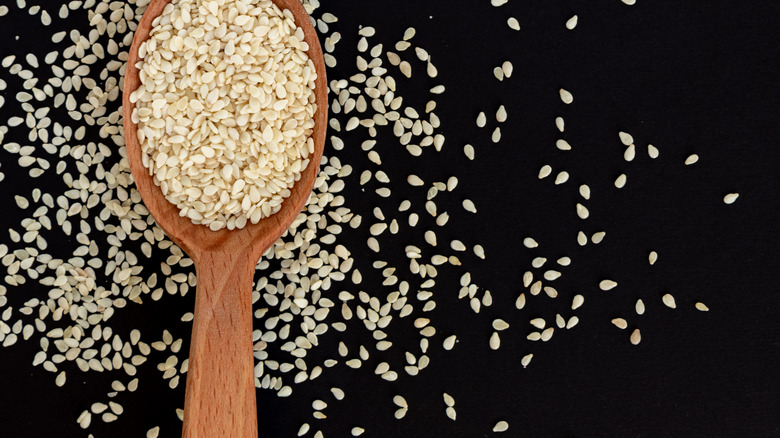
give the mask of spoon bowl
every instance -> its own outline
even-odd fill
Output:
[[[243,229],[211,231],[207,226],[193,223],[189,218],[180,216],[178,207],[168,201],[142,162],[142,153],[137,134],[137,128],[131,117],[134,106],[129,96],[141,83],[137,66],[139,46],[149,38],[153,21],[172,0],[151,0],[135,32],[126,67],[123,94],[123,121],[127,156],[136,186],[148,210],[168,236],[188,254],[195,264],[198,282],[197,286],[184,413],[183,437],[209,437],[253,438],[258,436],[254,375],[251,290],[255,268],[260,257],[288,228],[308,200],[317,174],[324,146],[327,123],[327,86],[323,56],[318,38],[309,16],[299,0],[272,0],[276,5],[292,12],[296,25],[302,29],[309,48],[307,52],[317,71],[315,94],[316,109],[312,136],[315,147],[309,162],[278,212],[254,224],[248,223]]]

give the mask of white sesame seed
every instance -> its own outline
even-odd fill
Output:
[[[503,320],[501,319],[495,319],[492,324],[492,327],[497,331],[501,331],[505,330],[509,328],[509,324]]]
[[[628,146],[624,152],[624,160],[628,162],[630,162],[634,160],[636,154],[635,149],[635,145],[632,144]]]
[[[730,193],[726,195],[725,195],[722,201],[726,204],[732,204],[736,201],[740,194],[736,193]]]
[[[571,104],[573,101],[573,94],[568,91],[562,88],[559,91],[560,97],[564,104]]]
[[[491,135],[491,141],[494,143],[498,143],[501,139],[501,131],[500,127],[496,127]]]
[[[699,159],[698,155],[694,154],[691,154],[693,155],[688,156],[685,161],[685,165],[691,165],[696,163]]]
[[[577,214],[580,219],[587,219],[589,216],[589,212],[587,208],[583,205],[577,202],[576,207]]]
[[[578,294],[573,297],[571,308],[572,310],[576,310],[584,304],[584,297],[580,294]]]
[[[524,293],[521,293],[516,300],[515,305],[518,310],[520,310],[525,307],[526,299]]]
[[[566,27],[568,30],[572,30],[577,26],[578,22],[578,16],[574,14],[566,23]]]
[[[493,70],[494,77],[500,81],[503,81],[504,77],[504,73],[502,68],[500,67],[495,67]]]
[[[648,260],[650,265],[654,265],[658,259],[658,255],[656,251],[652,251],[649,253]]]
[[[669,295],[668,293],[663,295],[662,300],[663,304],[672,309],[676,309],[676,303],[674,298],[670,293]]]
[[[519,31],[520,29],[520,25],[517,19],[513,17],[511,17],[507,20],[507,24],[512,30]]]
[[[579,192],[582,197],[586,200],[590,200],[591,191],[588,185],[582,184],[579,188]]]
[[[561,139],[560,139],[556,141],[556,146],[559,150],[568,151],[572,149],[571,145],[565,140]]]
[[[645,312],[645,306],[642,300],[640,299],[638,299],[635,305],[635,310],[638,315],[643,315]]]
[[[709,309],[704,303],[698,302],[696,303],[695,304],[695,308],[700,311],[709,311]]]
[[[625,132],[621,131],[618,133],[621,143],[622,141],[623,145],[628,146],[632,145],[634,142],[632,135]]]
[[[497,332],[493,332],[491,336],[489,341],[489,345],[492,350],[498,350],[500,347],[500,338]]]
[[[654,146],[650,144],[648,144],[647,148],[648,152],[648,156],[653,159],[657,158],[660,154],[658,149]]]
[[[507,119],[507,113],[505,108],[502,104],[498,109],[496,113],[496,118],[497,122],[502,123],[506,121]]]
[[[505,421],[498,421],[493,428],[493,432],[494,432],[498,433],[507,431],[509,427],[509,424]]]
[[[481,128],[486,126],[486,116],[484,112],[479,112],[476,121],[477,126]]]
[[[608,279],[604,279],[606,280],[602,280],[599,284],[600,289],[604,291],[606,291],[610,290],[614,288],[618,285],[615,281]]]
[[[626,329],[627,327],[627,323],[625,319],[621,318],[616,318],[611,321],[613,325],[614,325],[620,329]]]
[[[561,117],[556,117],[555,122],[557,128],[561,133],[564,132],[565,123],[563,118]]]
[[[614,184],[616,188],[620,189],[624,187],[626,183],[627,179],[626,174],[622,174],[615,180]]]
[[[635,329],[632,333],[630,337],[630,342],[634,345],[638,345],[641,341],[641,334],[639,329]]]
[[[501,68],[503,72],[505,78],[509,78],[512,76],[513,70],[513,66],[511,62],[509,61],[504,61],[502,64]]]
[[[523,356],[521,360],[521,365],[525,368],[529,365],[533,357],[533,354],[528,354],[524,356]]]

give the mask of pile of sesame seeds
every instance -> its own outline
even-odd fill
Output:
[[[0,128],[0,144],[15,160],[2,163],[27,171],[33,189],[15,194],[16,207],[28,217],[12,226],[0,252],[6,272],[0,291],[0,341],[7,348],[22,340],[41,345],[32,362],[53,374],[56,386],[66,386],[68,373],[106,372],[116,376],[105,399],[84,407],[73,423],[87,430],[96,421],[110,423],[122,418],[121,393],[138,389],[137,367],[155,367],[170,388],[178,388],[186,376],[185,331],[141,335],[143,328],[114,327],[112,316],[126,307],[186,295],[196,284],[191,260],[161,233],[134,190],[123,146],[119,102],[126,52],[134,29],[148,1],[75,1],[63,4],[56,16],[18,1],[14,13],[40,14],[44,31],[52,20],[79,17],[89,22],[90,32],[56,32],[50,37],[62,50],[45,55],[43,67],[35,54],[12,55],[1,60],[9,78],[0,82],[0,91],[13,86],[20,114]],[[425,202],[417,204],[398,196],[404,178],[393,178],[380,168],[383,160],[396,152],[383,140],[378,142],[379,132],[390,132],[410,156],[430,159],[446,145],[435,97],[445,91],[431,53],[416,44],[414,29],[408,29],[391,48],[377,42],[376,29],[366,26],[359,29],[354,75],[331,80],[331,147],[306,209],[260,261],[254,289],[256,386],[284,397],[292,395],[294,386],[342,366],[357,369],[392,348],[404,350],[404,362],[383,361],[368,371],[386,382],[419,375],[429,364],[428,348],[457,349],[457,334],[437,332],[435,312],[438,276],[461,275],[458,295],[476,315],[494,303],[491,291],[479,287],[465,265],[467,251],[479,259],[487,258],[477,236],[464,235],[446,242],[444,229],[460,210],[478,215],[477,202],[457,197],[458,177],[432,182],[416,175],[405,176],[408,186],[426,191]],[[575,328],[580,317],[562,312],[547,319],[527,313],[526,304],[531,297],[559,298],[556,282],[573,262],[569,257],[552,258],[557,266],[550,267],[543,246],[530,236],[524,242],[526,249],[539,254],[524,273],[515,308],[528,320],[527,340],[549,342],[557,331]],[[335,49],[341,39],[335,15],[320,12],[316,2],[307,2],[322,38],[329,67],[354,59],[351,47],[343,57]],[[312,363],[309,352],[318,348],[321,338],[356,328],[356,321],[372,336],[373,344],[348,345],[341,340],[328,359]],[[397,214],[377,207],[365,209],[342,194],[348,184],[361,186],[378,197],[398,202]],[[405,104],[402,86],[395,82],[399,77],[424,81],[431,97],[423,109]],[[423,240],[404,246],[402,255],[387,252],[394,238],[414,227],[426,227]],[[362,254],[366,247],[373,255],[369,268],[381,273],[381,284],[365,285],[354,254]],[[484,341],[493,350],[501,350],[501,332],[516,328],[500,318],[486,321],[492,332]],[[372,167],[361,169],[349,163],[358,145],[341,139],[354,130],[367,138],[359,146]],[[505,106],[489,109],[498,124],[489,132],[492,143],[502,142],[501,125],[509,119]],[[576,216],[589,220],[590,186],[580,185]],[[338,236],[351,232],[368,234],[365,248],[348,248]],[[393,337],[396,324],[412,325],[420,335],[414,340]],[[631,162],[637,148],[632,136],[621,131],[625,162]],[[41,296],[18,298],[28,282],[37,282],[47,289]],[[327,419],[327,401],[315,399],[311,415],[318,422]],[[392,399],[396,418],[403,419],[410,407],[400,394]],[[513,68],[508,60],[492,71],[498,80],[511,80]],[[617,282],[608,278],[589,288],[611,293],[619,291]],[[49,240],[66,237],[79,243],[74,251],[49,244]],[[445,415],[456,421],[455,399],[444,393]],[[554,183],[566,189],[570,172],[559,170]],[[657,299],[672,310],[678,306],[670,292]],[[575,294],[570,305],[572,313],[584,304],[584,294]],[[572,93],[561,88],[559,97],[566,105],[575,105]],[[562,153],[575,150],[564,138],[555,143]],[[534,356],[530,345],[520,362],[526,368]],[[345,391],[333,386],[328,397],[343,400]],[[605,231],[590,233],[593,245],[604,241]],[[502,420],[491,427],[497,432],[508,430],[509,424]],[[627,339],[637,345],[641,337],[638,326]],[[539,179],[552,175],[551,165],[540,168]],[[467,143],[463,150],[469,160],[475,159],[473,147]],[[487,126],[485,111],[477,113],[477,125]],[[617,328],[628,328],[625,318],[612,319]],[[583,246],[590,242],[582,230],[576,241]],[[151,424],[147,436],[158,436],[160,428]],[[658,149],[648,144],[648,156],[658,158]],[[646,312],[642,300],[636,302],[636,315]],[[159,257],[165,260],[157,267],[144,261]],[[723,201],[732,204],[739,195],[730,192]],[[555,124],[563,135],[564,119],[559,116]],[[192,313],[182,311],[181,321],[191,321]],[[353,426],[352,435],[363,434],[362,426]],[[698,301],[695,308],[706,312],[707,306]],[[310,431],[306,422],[299,435]],[[651,266],[659,258],[650,253]]]

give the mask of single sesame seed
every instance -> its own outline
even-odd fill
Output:
[[[659,150],[654,146],[650,144],[648,144],[647,148],[648,152],[648,156],[652,159],[657,159],[660,154]]]
[[[740,194],[736,193],[730,193],[726,195],[725,195],[722,201],[726,204],[732,204],[736,201]]]
[[[562,88],[559,91],[560,97],[564,104],[571,104],[573,101],[573,94],[568,91]]]
[[[663,295],[662,300],[663,304],[672,309],[676,309],[676,303],[674,298],[670,293],[669,295],[668,293]]]
[[[606,280],[602,280],[599,284],[600,289],[604,291],[606,291],[610,290],[614,288],[618,285],[615,281],[608,279],[604,279]]]
[[[649,253],[648,260],[648,261],[650,265],[654,265],[658,259],[658,255],[656,251],[652,251]]]
[[[625,319],[621,318],[616,318],[611,321],[613,325],[614,325],[620,329],[626,329],[627,327],[627,323]]]
[[[509,425],[505,420],[504,422],[503,420],[496,423],[493,428],[493,432],[494,432],[498,433],[507,431],[509,429]]]
[[[566,23],[566,27],[568,30],[572,30],[577,26],[578,22],[578,16],[574,14]]]
[[[626,146],[632,145],[634,142],[634,140],[631,134],[621,131],[618,134],[621,142]]]
[[[636,345],[638,345],[641,341],[641,334],[639,329],[635,329],[630,336],[630,340],[631,344]]]
[[[576,310],[584,304],[584,297],[580,294],[578,294],[573,297],[571,308],[572,310]]]
[[[501,344],[500,338],[498,334],[498,332],[494,332],[491,336],[489,341],[489,345],[492,350],[498,350],[500,347],[500,342]]]

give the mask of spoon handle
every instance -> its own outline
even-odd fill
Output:
[[[226,252],[206,253],[197,258],[197,287],[184,410],[183,427],[183,438],[258,438],[252,333],[252,315],[251,292],[256,261],[248,261],[252,258],[241,251]]]

